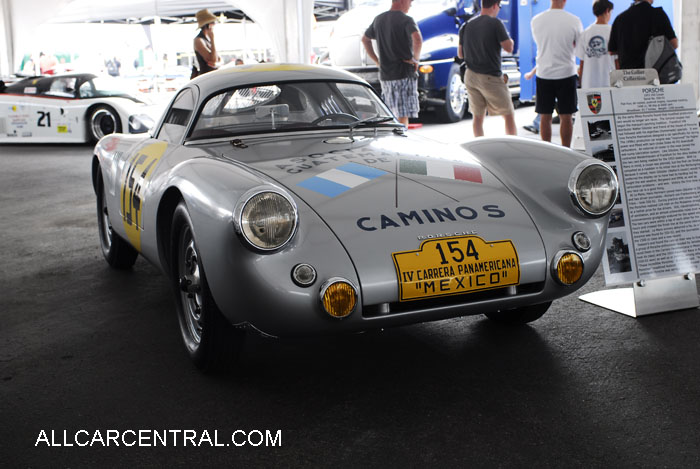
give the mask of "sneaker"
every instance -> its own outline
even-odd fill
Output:
[[[539,129],[535,127],[532,125],[527,125],[523,126],[524,129],[535,134],[539,134]]]

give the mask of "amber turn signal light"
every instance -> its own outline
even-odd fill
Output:
[[[574,252],[562,252],[557,255],[555,264],[555,277],[562,285],[572,285],[578,281],[579,281],[583,273],[583,261],[580,255]]]
[[[325,283],[321,289],[321,300],[323,308],[328,315],[337,318],[344,318],[353,312],[357,303],[357,292],[354,286],[346,280],[338,278],[334,278]]]

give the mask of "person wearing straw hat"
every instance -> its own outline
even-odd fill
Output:
[[[216,65],[220,58],[217,53],[214,38],[214,26],[217,19],[208,9],[204,9],[197,12],[195,15],[200,30],[194,41],[195,62],[193,65],[191,79],[202,74],[218,69]]]

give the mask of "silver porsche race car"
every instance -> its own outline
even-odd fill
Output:
[[[348,332],[478,314],[508,325],[526,323],[542,317],[552,301],[578,289],[593,275],[602,257],[610,210],[619,192],[614,173],[606,163],[552,144],[515,137],[471,140],[460,146],[439,144],[407,133],[367,83],[346,72],[328,67],[284,64],[258,64],[211,72],[192,81],[177,93],[150,137],[115,135],[104,137],[96,146],[93,170],[101,248],[109,266],[130,269],[139,253],[164,271],[174,286],[177,314],[184,343],[197,366],[208,369],[233,357],[246,330],[256,330],[270,336]]]
[[[124,92],[122,84],[112,77],[98,77],[92,74],[77,73],[72,74],[30,77],[6,86],[0,81],[0,143],[23,143],[96,142],[105,135],[113,133],[145,133],[154,125],[152,116],[155,111],[152,107]]]

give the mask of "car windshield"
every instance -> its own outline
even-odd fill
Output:
[[[79,89],[79,97],[82,98],[109,97],[121,97],[133,99],[135,100],[130,93],[126,83],[121,80],[111,77],[101,76],[92,78],[82,83]]]
[[[213,95],[207,100],[197,118],[189,139],[199,139],[225,137],[248,134],[330,128],[358,128],[362,126],[399,125],[387,108],[369,87],[361,84],[354,83],[319,81],[311,82],[307,81],[276,84],[269,84],[225,90]]]

